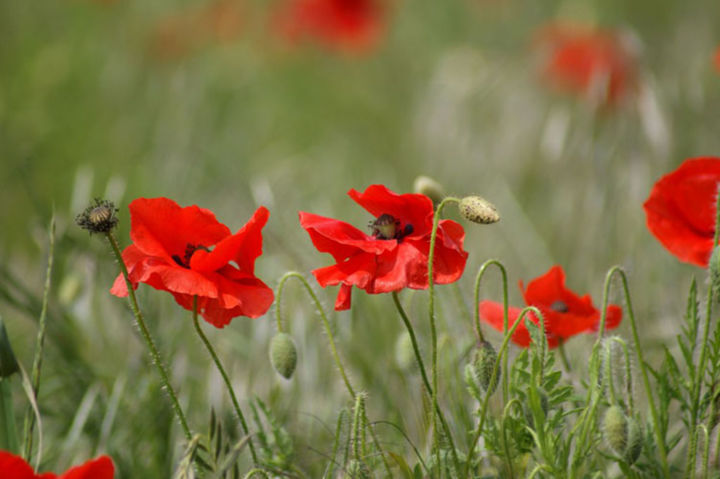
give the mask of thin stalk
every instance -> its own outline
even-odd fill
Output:
[[[506,421],[512,406],[519,407],[522,409],[519,400],[514,398],[507,403],[503,410],[502,421],[502,444],[504,451],[505,455],[504,459],[506,463],[508,477],[514,477],[514,471],[512,458],[510,456],[510,452],[508,444],[507,435]]]
[[[158,350],[146,325],[142,314],[139,308],[134,289],[128,277],[128,270],[123,260],[121,252],[117,241],[110,231],[106,235],[121,269],[128,293],[128,301],[136,321],[136,324],[147,345],[151,358],[157,369],[164,387],[170,397],[172,408],[179,422],[188,441],[192,441],[192,435],[174,389],[171,385],[168,374],[163,364]]]
[[[610,339],[621,346],[624,355],[625,371],[625,391],[629,414],[634,416],[634,404],[632,374],[632,367],[630,359],[630,354],[626,343],[621,337],[614,337]]]
[[[284,273],[279,282],[276,297],[276,320],[278,332],[287,332],[283,322],[282,305],[282,296],[286,282],[291,278],[296,278],[302,283],[311,298],[322,321],[325,332],[328,338],[330,348],[333,359],[341,375],[347,390],[354,401],[356,398],[356,393],[346,373],[338,354],[334,338],[328,319],[322,306],[317,296],[303,275],[297,272],[292,271]],[[370,428],[371,435],[374,444],[380,453],[384,466],[389,477],[392,477],[392,472],[384,451],[377,437],[373,428]],[[366,415],[365,420],[369,423]]]
[[[605,342],[604,345],[605,355],[604,356],[605,364],[605,376],[609,391],[610,395],[610,405],[618,405],[619,403],[617,399],[614,383],[612,372],[612,358],[613,354],[611,342]]]
[[[561,361],[566,372],[569,373],[571,372],[571,366],[567,357],[566,351],[564,346],[564,342],[561,338],[559,341],[557,350],[558,350]]]
[[[410,337],[417,364],[420,371],[423,382],[428,393],[432,396],[432,387],[429,381],[419,348],[413,326],[399,300],[398,292],[392,292],[393,301],[401,317]],[[459,460],[453,439],[449,428],[445,418],[440,408],[436,406],[436,412],[439,418],[445,435],[449,443],[451,453],[455,467],[458,471],[460,467]]]
[[[507,273],[503,264],[499,260],[491,259],[482,264],[476,276],[474,294],[474,304],[475,328],[481,341],[485,338],[481,331],[481,326],[479,310],[479,301],[480,303],[479,293],[481,282],[486,270],[490,265],[494,265],[500,270],[502,278],[503,298],[503,333],[507,332],[509,325],[509,318],[508,314],[509,306]],[[507,402],[509,393],[508,364],[508,357],[504,356],[502,364],[502,372],[501,376],[503,395],[503,402]]]
[[[46,329],[48,304],[54,258],[55,232],[55,218],[53,214],[50,224],[49,233],[49,242],[48,257],[42,303],[37,336],[31,376],[32,390],[36,402],[39,392],[41,371]],[[32,452],[33,442],[33,432],[35,424],[35,417],[32,406],[28,406],[24,422],[24,458],[29,461]]]
[[[433,449],[438,450],[437,423],[438,418],[435,412],[438,408],[438,382],[437,359],[437,336],[435,312],[434,273],[434,265],[435,247],[440,218],[443,209],[448,203],[460,203],[459,198],[449,197],[445,197],[441,202],[435,211],[428,255],[428,291],[429,297],[428,304],[429,318],[431,333],[431,365],[432,377],[431,400],[433,407],[432,421],[433,429]]]
[[[710,446],[710,440],[708,428],[702,423],[699,428],[699,433],[701,432],[703,436],[703,445],[702,468],[702,478],[707,479],[708,477],[709,454]]]
[[[713,291],[713,284],[710,282],[707,289],[706,314],[702,340],[698,364],[693,381],[691,413],[690,443],[688,449],[688,456],[687,467],[694,466],[696,459],[696,445],[698,421],[698,416],[701,392],[705,371],[705,365],[707,358],[707,347],[709,336],[710,324],[712,313]],[[716,198],[716,209],[715,228],[713,242],[713,248],[717,247],[720,233],[720,184]]]
[[[198,299],[196,294],[193,298],[193,309],[192,314],[194,327],[198,335],[208,351],[214,362],[224,381],[232,402],[234,408],[242,427],[244,433],[248,438],[248,443],[254,465],[258,463],[257,456],[247,423],[241,409],[230,380],[224,368],[211,343],[201,329],[198,319]]]
[[[508,347],[511,338],[517,328],[522,322],[527,314],[532,311],[541,318],[541,313],[536,307],[530,306],[523,308],[512,326],[505,335],[498,353],[498,357],[496,361],[491,375],[490,384],[494,382],[498,373],[500,362]],[[481,406],[479,422],[474,435],[471,441],[465,468],[465,477],[468,479],[472,476],[470,468],[476,447],[483,429],[488,407],[490,395],[486,394]]]

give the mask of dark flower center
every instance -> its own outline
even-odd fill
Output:
[[[197,250],[201,249],[207,252],[211,251],[208,247],[201,245],[196,245],[189,243],[186,246],[185,252],[183,258],[177,255],[172,255],[172,259],[180,266],[184,268],[189,269],[192,256]]]
[[[569,309],[566,303],[560,300],[557,300],[551,304],[550,309],[557,312],[564,313],[568,313]]]
[[[399,241],[406,236],[412,233],[414,229],[411,224],[406,224],[404,228],[401,228],[401,221],[388,214],[382,214],[368,225],[372,230],[372,234],[376,239],[387,240],[394,239]]]

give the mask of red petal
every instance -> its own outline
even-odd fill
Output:
[[[25,461],[22,457],[14,455],[6,451],[0,451],[0,472],[2,472],[2,477],[9,479],[37,479],[31,466],[25,462]]]
[[[60,476],[59,479],[113,479],[114,475],[114,466],[112,460],[107,456],[101,456],[93,460],[89,461],[82,465],[74,467],[69,470]]]
[[[182,208],[172,200],[165,198],[156,198],[152,199],[140,198],[135,200],[129,205],[131,216],[131,229],[130,236],[135,246],[148,255],[160,257],[170,262],[174,254],[183,259],[188,244],[208,247],[214,245],[225,237],[230,235],[230,230],[224,225],[218,222],[212,212],[194,205]]]
[[[504,332],[504,319],[503,304],[490,301],[482,301],[479,305],[479,310],[481,319],[500,332]],[[530,343],[530,335],[524,323],[520,323],[517,327],[511,338],[514,343],[523,347],[528,347]],[[508,312],[508,328],[511,328],[520,315],[522,309],[515,307],[509,307]]]
[[[132,277],[132,273],[134,272],[137,265],[143,263],[141,262],[148,257],[134,245],[130,245],[122,252],[122,257],[128,271],[129,277]],[[124,297],[128,295],[127,287],[123,276],[121,272],[116,278],[110,292],[114,295],[121,297]],[[133,284],[133,288],[137,288],[137,282]]]
[[[715,215],[717,191],[720,180],[720,158],[714,157],[687,159],[677,170],[661,178],[654,186],[644,205],[647,225],[652,234],[674,255],[682,261],[687,262],[703,267],[707,266],[713,246],[712,242],[715,228]]]
[[[315,247],[322,252],[330,253],[338,263],[356,254],[360,251],[376,254],[395,248],[398,243],[394,240],[378,240],[365,234],[353,226],[345,222],[300,211],[299,214],[301,226],[308,232]]]
[[[350,309],[351,305],[351,300],[352,286],[344,284],[340,287],[334,308],[337,311],[346,310]]]
[[[593,316],[599,314],[598,310],[592,305],[592,301],[589,295],[581,297],[565,287],[565,274],[561,267],[557,265],[550,268],[548,272],[530,282],[523,294],[526,304],[535,306],[542,310],[552,310],[553,306],[558,302],[563,302],[567,310],[566,313],[579,316]]]
[[[371,286],[371,282],[375,275],[377,266],[376,260],[376,256],[368,253],[360,253],[343,262],[339,262],[338,264],[314,270],[312,272],[319,284],[323,287],[340,284],[340,283],[357,286],[363,289],[365,289]]]
[[[236,234],[223,238],[210,253],[200,249],[192,255],[190,264],[191,269],[202,272],[216,271],[231,261],[235,261],[242,271],[252,274],[254,270],[254,262],[262,253],[262,229],[267,222],[270,213],[266,208],[261,206],[256,211],[251,219]]]
[[[370,185],[362,194],[353,189],[348,192],[349,196],[375,217],[379,217],[383,214],[388,214],[400,220],[404,225],[410,224],[414,227],[411,236],[421,236],[431,231],[434,211],[432,201],[427,196],[419,194],[398,194],[381,185]]]

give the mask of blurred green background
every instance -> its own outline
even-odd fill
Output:
[[[286,45],[272,30],[272,11],[282,2],[245,2],[239,29],[227,38],[205,38],[184,51],[172,48],[193,31],[172,30],[205,8],[211,0],[179,1],[0,0],[0,310],[21,363],[30,369],[47,253],[47,226],[54,210],[58,222],[45,366],[39,404],[43,414],[44,464],[58,470],[104,451],[114,456],[121,477],[169,477],[182,451],[181,437],[124,302],[107,294],[117,270],[105,244],[74,227],[72,219],[96,196],[114,200],[120,208],[119,241],[128,244],[128,202],[137,197],[168,196],[182,205],[196,204],[214,211],[220,220],[236,231],[261,203],[272,211],[256,273],[272,287],[286,270],[308,271],[331,263],[330,257],[316,252],[296,219],[298,210],[342,218],[362,228],[371,218],[344,194],[380,182],[399,192],[411,191],[416,176],[431,175],[452,195],[481,194],[496,204],[504,218],[491,228],[465,224],[469,263],[459,287],[469,308],[474,273],[486,258],[500,258],[509,270],[512,303],[521,302],[515,282],[535,278],[556,263],[567,269],[569,287],[600,300],[605,270],[617,263],[628,269],[634,303],[648,347],[659,346],[677,333],[691,276],[705,281],[704,271],[676,262],[646,230],[642,205],[654,181],[689,157],[720,155],[720,76],[710,60],[720,41],[720,5],[717,0],[543,1],[501,0],[393,1],[386,4],[385,30],[376,48],[357,55],[319,44]],[[267,402],[294,436],[298,464],[315,477],[330,452],[334,422],[348,398],[330,358],[320,324],[301,289],[290,287],[286,301],[291,329],[301,352],[296,377],[286,383],[270,369],[266,346],[275,329],[271,312],[257,321],[238,318],[222,331],[205,328],[228,366],[244,407],[255,394]],[[637,50],[640,89],[623,106],[598,110],[581,98],[553,93],[540,81],[531,46],[536,30],[559,19],[624,30]],[[402,326],[388,295],[370,297],[355,290],[353,311],[333,315],[341,353],[358,388],[369,391],[369,417],[395,422],[417,443],[424,444],[422,391],[418,376],[393,365],[394,345]],[[141,286],[140,300],[195,429],[203,432],[213,406],[233,430],[231,409],[219,378],[193,332],[189,313],[177,307],[169,296]],[[472,328],[450,287],[440,287],[444,402],[458,431],[470,424],[470,401],[461,384],[463,354],[472,343]],[[427,338],[424,292],[401,293],[423,338]],[[591,337],[578,338],[568,345],[571,360],[582,366]],[[401,435],[378,426],[391,448],[412,458]],[[482,295],[500,301],[498,285],[488,279]],[[330,312],[337,291],[320,291]],[[24,399],[18,387],[17,410],[24,412]]]

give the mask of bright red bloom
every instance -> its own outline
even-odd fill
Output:
[[[362,194],[351,188],[348,195],[377,219],[371,223],[372,235],[366,234],[348,223],[304,212],[299,213],[301,225],[307,230],[315,247],[320,251],[330,253],[338,264],[317,269],[312,272],[322,287],[341,284],[335,306],[336,310],[350,309],[352,285],[360,288],[371,294],[394,292],[407,287],[413,289],[426,289],[428,285],[428,256],[434,213],[433,204],[429,197],[419,194],[396,194],[382,185],[371,185]],[[463,250],[464,230],[458,223],[450,220],[440,220],[435,247],[434,280],[438,285],[454,282],[462,275],[468,254]]]
[[[360,53],[371,49],[377,44],[384,29],[385,10],[380,4],[380,0],[287,0],[275,15],[276,25],[282,35],[292,42],[307,39],[315,40],[327,46],[349,52]]]
[[[540,58],[542,76],[549,84],[558,90],[583,96],[595,103],[606,105],[616,105],[637,88],[636,58],[626,38],[617,31],[597,29],[587,26],[556,24],[542,29],[536,37],[536,45]]]
[[[248,223],[234,234],[224,225],[218,222],[211,211],[194,206],[182,207],[167,198],[144,199],[139,197],[130,204],[132,244],[123,251],[123,258],[129,272],[129,279],[135,289],[139,283],[145,283],[157,289],[170,292],[184,309],[192,310],[193,296],[198,295],[198,311],[206,321],[219,328],[228,324],[232,318],[241,315],[255,318],[264,314],[273,302],[273,291],[253,274],[255,259],[262,254],[262,230],[270,214],[265,207],[258,208]],[[118,296],[127,296],[128,292],[123,277],[119,275],[110,292]]]
[[[595,331],[599,326],[601,313],[593,304],[590,295],[580,296],[565,287],[565,274],[560,266],[553,266],[547,273],[529,282],[526,290],[522,281],[519,283],[526,305],[538,308],[543,315],[548,343],[551,349],[575,335]],[[479,306],[480,317],[498,331],[503,331],[503,304],[490,301],[482,301]],[[606,317],[606,329],[612,329],[618,326],[622,318],[622,309],[616,305],[608,305]],[[523,321],[516,329],[511,339],[520,346],[527,347],[532,339]],[[508,317],[508,328],[512,327],[519,316],[522,308],[510,307]],[[539,325],[539,319],[531,312],[525,316]]]
[[[706,268],[712,251],[716,217],[716,200],[720,183],[720,157],[702,157],[687,160],[675,171],[664,176],[654,185],[644,205],[647,225],[652,234],[674,255],[682,261]]]
[[[31,467],[22,457],[14,455],[6,451],[0,451],[0,471],[2,479],[113,479],[114,475],[114,466],[112,460],[107,456],[102,456],[78,466],[72,468],[60,475],[49,473],[36,474]]]

